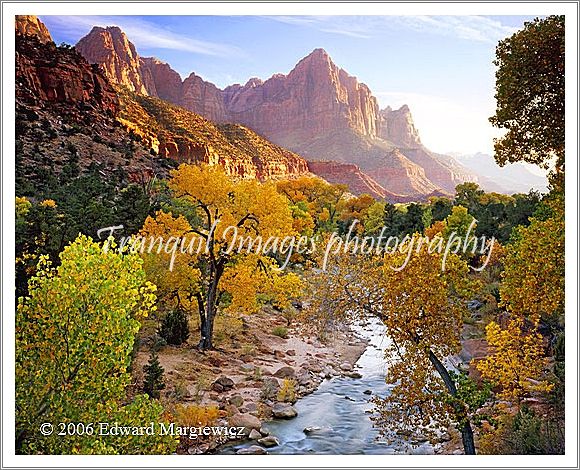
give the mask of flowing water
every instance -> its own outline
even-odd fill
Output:
[[[389,341],[384,334],[384,327],[379,320],[371,320],[368,324],[357,328],[360,336],[370,339],[368,347],[358,361],[355,368],[363,377],[359,379],[339,377],[324,381],[315,392],[298,400],[294,406],[298,412],[298,417],[288,420],[275,420],[265,423],[271,434],[279,439],[281,445],[267,449],[270,454],[382,454],[407,453],[429,454],[434,452],[428,443],[421,443],[412,447],[383,442],[379,438],[379,433],[373,426],[370,416],[374,406],[370,401],[374,394],[383,397],[389,394],[389,388],[385,382],[386,364],[384,353]],[[247,442],[222,449],[222,453],[231,453],[241,448],[251,446],[254,442]],[[308,434],[303,431],[308,427],[320,428]],[[372,395],[364,394],[368,390],[372,391]]]

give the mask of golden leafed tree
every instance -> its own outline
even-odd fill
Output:
[[[461,432],[466,453],[475,453],[470,417],[481,404],[481,397],[467,396],[458,377],[447,369],[443,359],[460,351],[460,337],[466,300],[474,287],[468,277],[468,265],[455,254],[448,258],[442,271],[442,254],[430,253],[426,244],[415,244],[410,252],[404,250],[383,256],[349,256],[337,252],[327,264],[326,270],[313,273],[310,280],[313,293],[317,293],[307,311],[312,319],[328,325],[341,320],[371,315],[380,318],[385,325],[389,339],[387,383],[392,385],[390,396],[376,400],[379,413],[376,421],[386,436],[394,439],[399,431],[412,433],[421,432],[433,435],[453,422]]]
[[[280,241],[295,234],[289,201],[277,191],[273,184],[247,180],[233,181],[220,166],[203,165],[199,166],[181,165],[173,174],[169,184],[174,197],[191,206],[196,214],[196,221],[188,221],[183,217],[159,212],[156,217],[147,219],[141,234],[145,236],[174,236],[186,240],[175,259],[176,275],[166,272],[169,282],[159,282],[161,295],[178,301],[189,310],[196,309],[199,315],[201,335],[199,345],[200,349],[211,349],[213,345],[213,333],[214,321],[219,309],[242,312],[254,312],[265,298],[282,306],[287,304],[289,298],[300,293],[301,283],[296,275],[279,270],[271,254],[284,251]],[[156,280],[163,275],[163,265],[167,271],[170,255],[146,255],[146,270]]]

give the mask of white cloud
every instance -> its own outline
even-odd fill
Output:
[[[322,32],[345,35],[358,38],[368,38],[377,37],[392,29],[410,29],[414,31],[443,36],[449,36],[471,41],[493,43],[515,32],[516,28],[505,26],[498,20],[482,16],[370,16],[267,16],[263,17],[276,21],[299,26],[315,28]]]
[[[446,36],[456,37],[460,39],[482,42],[494,43],[501,39],[514,33],[517,28],[506,26],[497,20],[482,16],[400,16],[395,18],[397,22],[414,30],[419,31]]]
[[[61,31],[68,36],[76,36],[81,37],[88,33],[93,26],[118,26],[126,33],[130,41],[134,43],[138,48],[160,48],[213,56],[228,57],[234,55],[239,56],[242,52],[238,47],[224,44],[200,40],[195,38],[174,33],[150,22],[129,17],[99,16],[74,16],[42,16],[41,18],[47,25],[50,31]]]

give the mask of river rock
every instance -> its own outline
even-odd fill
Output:
[[[283,419],[287,419],[294,418],[298,414],[295,408],[289,404],[285,403],[278,403],[272,408],[272,413],[275,418]]]
[[[252,429],[249,434],[249,439],[253,440],[257,440],[262,438],[262,436],[260,432],[255,429]]]
[[[239,427],[244,427],[246,435],[249,435],[252,429],[260,429],[261,425],[261,421],[256,417],[251,414],[247,413],[237,413],[229,418],[229,422],[230,426]]]
[[[239,413],[240,412],[238,408],[235,406],[231,404],[227,404],[229,405],[222,406],[223,410],[229,415],[234,415]]]
[[[304,427],[303,432],[306,434],[310,434],[321,430],[321,427],[317,426],[309,426],[305,428]]]
[[[241,371],[245,373],[251,373],[255,370],[255,366],[253,364],[245,363],[240,366]]]
[[[241,395],[237,394],[229,398],[228,402],[238,408],[239,408],[243,405],[244,401],[243,397]]]
[[[301,370],[300,374],[296,378],[299,385],[303,386],[307,386],[311,384],[312,379],[308,371],[301,369]]]
[[[340,365],[340,369],[344,371],[352,371],[352,365],[348,363],[345,362]]]
[[[280,387],[280,383],[277,378],[273,377],[264,377],[262,381],[262,385],[264,388],[268,388],[275,392],[277,392]]]
[[[367,389],[368,390],[364,390],[363,393],[363,394],[367,395],[371,395],[372,393],[372,391]]]
[[[274,447],[279,445],[280,443],[278,439],[274,436],[269,435],[258,440],[258,443],[267,448],[270,447]]]
[[[254,445],[244,448],[238,449],[236,453],[238,455],[263,455],[268,453],[267,450],[260,446],[256,445]]]
[[[234,381],[230,378],[225,376],[220,376],[212,385],[212,390],[213,390],[219,393],[231,390],[235,385]]]
[[[295,376],[295,369],[289,366],[283,366],[274,373],[274,376],[280,378],[294,378]]]
[[[210,447],[208,444],[199,444],[201,445],[189,447],[187,451],[189,455],[197,455],[204,454],[208,452]]]
[[[294,356],[296,355],[296,351],[293,349],[289,349],[291,350],[287,350],[286,353],[289,356]]]
[[[303,365],[303,367],[315,373],[319,373],[323,371],[323,367],[321,363],[315,360],[311,360],[309,361]]]
[[[254,402],[247,402],[243,407],[244,410],[246,410],[246,412],[250,412],[250,413],[254,412],[258,410],[258,407],[256,403]]]
[[[270,431],[266,426],[262,426],[259,431],[262,436],[266,436],[270,435]]]
[[[356,371],[355,371],[344,374],[349,377],[354,379],[358,379],[362,378],[362,374]]]

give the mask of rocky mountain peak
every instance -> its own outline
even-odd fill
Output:
[[[51,35],[45,25],[34,15],[16,15],[15,20],[15,28],[17,33],[29,36],[36,36],[42,44],[53,42]]]
[[[398,146],[405,148],[418,148],[422,146],[421,140],[417,129],[414,124],[413,118],[408,105],[404,104],[398,110],[393,110],[390,106],[380,111],[380,116],[379,137],[387,140]]]
[[[87,35],[79,40],[75,47],[85,58],[90,63],[97,63],[101,65],[110,81],[116,84],[124,86],[131,90],[141,94],[157,96],[154,82],[149,69],[144,65],[142,60],[139,56],[134,45],[120,28],[116,26],[101,27],[95,26]]]
[[[245,87],[254,87],[263,85],[263,80],[257,77],[251,77],[244,86]]]
[[[332,62],[330,56],[325,49],[321,48],[315,48],[310,54],[306,56],[303,60],[316,61]]]

